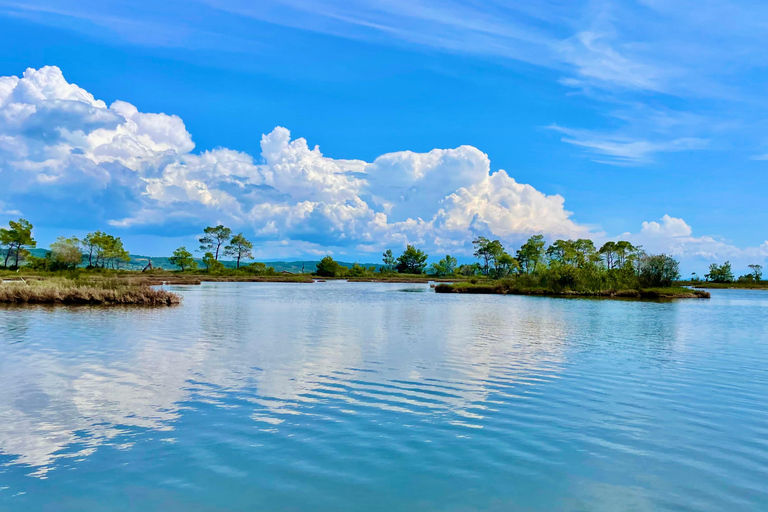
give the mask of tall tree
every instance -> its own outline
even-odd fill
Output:
[[[599,254],[605,259],[606,265],[609,270],[614,268],[616,257],[616,242],[612,241],[608,241],[598,250]]]
[[[488,238],[480,236],[472,241],[474,248],[474,256],[482,262],[481,266],[485,275],[488,275],[490,268],[490,263],[492,256],[489,247],[490,242]]]
[[[756,282],[760,282],[762,278],[762,271],[763,267],[761,265],[757,264],[752,264],[747,266],[750,268],[752,274],[755,281]]]
[[[616,259],[615,263],[616,267],[621,268],[628,264],[634,264],[643,253],[640,247],[633,246],[629,241],[617,241],[615,244],[615,255]]]
[[[225,254],[235,257],[236,261],[236,266],[239,270],[241,259],[251,259],[252,255],[253,243],[249,241],[244,237],[243,233],[240,233],[231,238],[230,242],[224,249]]]
[[[545,244],[543,235],[536,235],[529,238],[527,242],[521,246],[517,252],[516,257],[522,270],[526,273],[535,273],[540,263],[544,260],[545,252],[544,248]]]
[[[428,257],[426,253],[418,249],[411,245],[407,245],[406,249],[401,256],[398,257],[397,262],[397,270],[399,273],[418,274],[423,274],[425,270]]]
[[[504,248],[499,240],[490,240],[482,236],[472,241],[475,249],[474,252],[474,256],[481,260],[485,275],[490,275],[491,265],[492,263],[495,273],[499,271],[500,264],[498,260],[504,253]]]
[[[17,221],[9,221],[9,228],[0,228],[0,245],[6,246],[6,252],[4,260],[4,267],[7,268],[9,259],[11,255],[15,255],[15,260],[14,265],[17,269],[22,252],[27,247],[31,248],[36,246],[36,242],[32,236],[33,225],[25,219],[20,219]]]
[[[92,233],[88,233],[80,242],[82,246],[84,251],[88,257],[88,267],[93,267],[94,265],[93,258],[97,248],[100,239],[103,235],[103,232],[97,231]]]
[[[197,264],[194,259],[192,253],[187,250],[185,246],[182,246],[175,250],[172,255],[169,259],[170,263],[180,268],[182,272],[188,269],[193,269],[197,268]]]
[[[231,238],[231,229],[223,226],[224,225],[217,225],[204,228],[204,236],[199,239],[200,244],[200,250],[203,252],[211,252],[215,260],[218,261],[221,247]]]
[[[387,272],[393,272],[396,262],[396,260],[391,249],[387,249],[383,254],[382,260],[385,265],[381,268]]]

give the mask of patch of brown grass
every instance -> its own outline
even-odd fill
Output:
[[[43,280],[29,281],[16,280],[9,282],[0,283],[0,303],[61,304],[126,304],[160,306],[178,304],[181,300],[179,296],[165,290],[152,288],[140,280],[129,282],[125,279],[115,280],[106,279],[88,280],[57,278]]]

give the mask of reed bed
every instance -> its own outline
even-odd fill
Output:
[[[139,279],[80,279],[52,278],[41,280],[14,280],[0,283],[0,303],[57,304],[97,304],[112,305],[125,304],[159,306],[178,304],[181,300],[179,296],[166,290],[151,288],[147,280]]]

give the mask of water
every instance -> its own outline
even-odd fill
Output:
[[[713,290],[712,299],[662,303],[499,296],[436,295],[425,284],[329,283],[308,284],[222,283],[174,288],[185,297],[182,307],[160,309],[37,307],[0,309],[0,511],[499,511],[522,510],[614,511],[768,510],[768,291]]]

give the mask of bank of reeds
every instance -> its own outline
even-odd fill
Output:
[[[19,279],[0,283],[0,303],[57,304],[100,304],[109,305],[126,304],[156,306],[179,304],[180,296],[165,290],[152,288],[147,280],[137,279],[83,279],[49,278],[51,279],[33,280]]]

